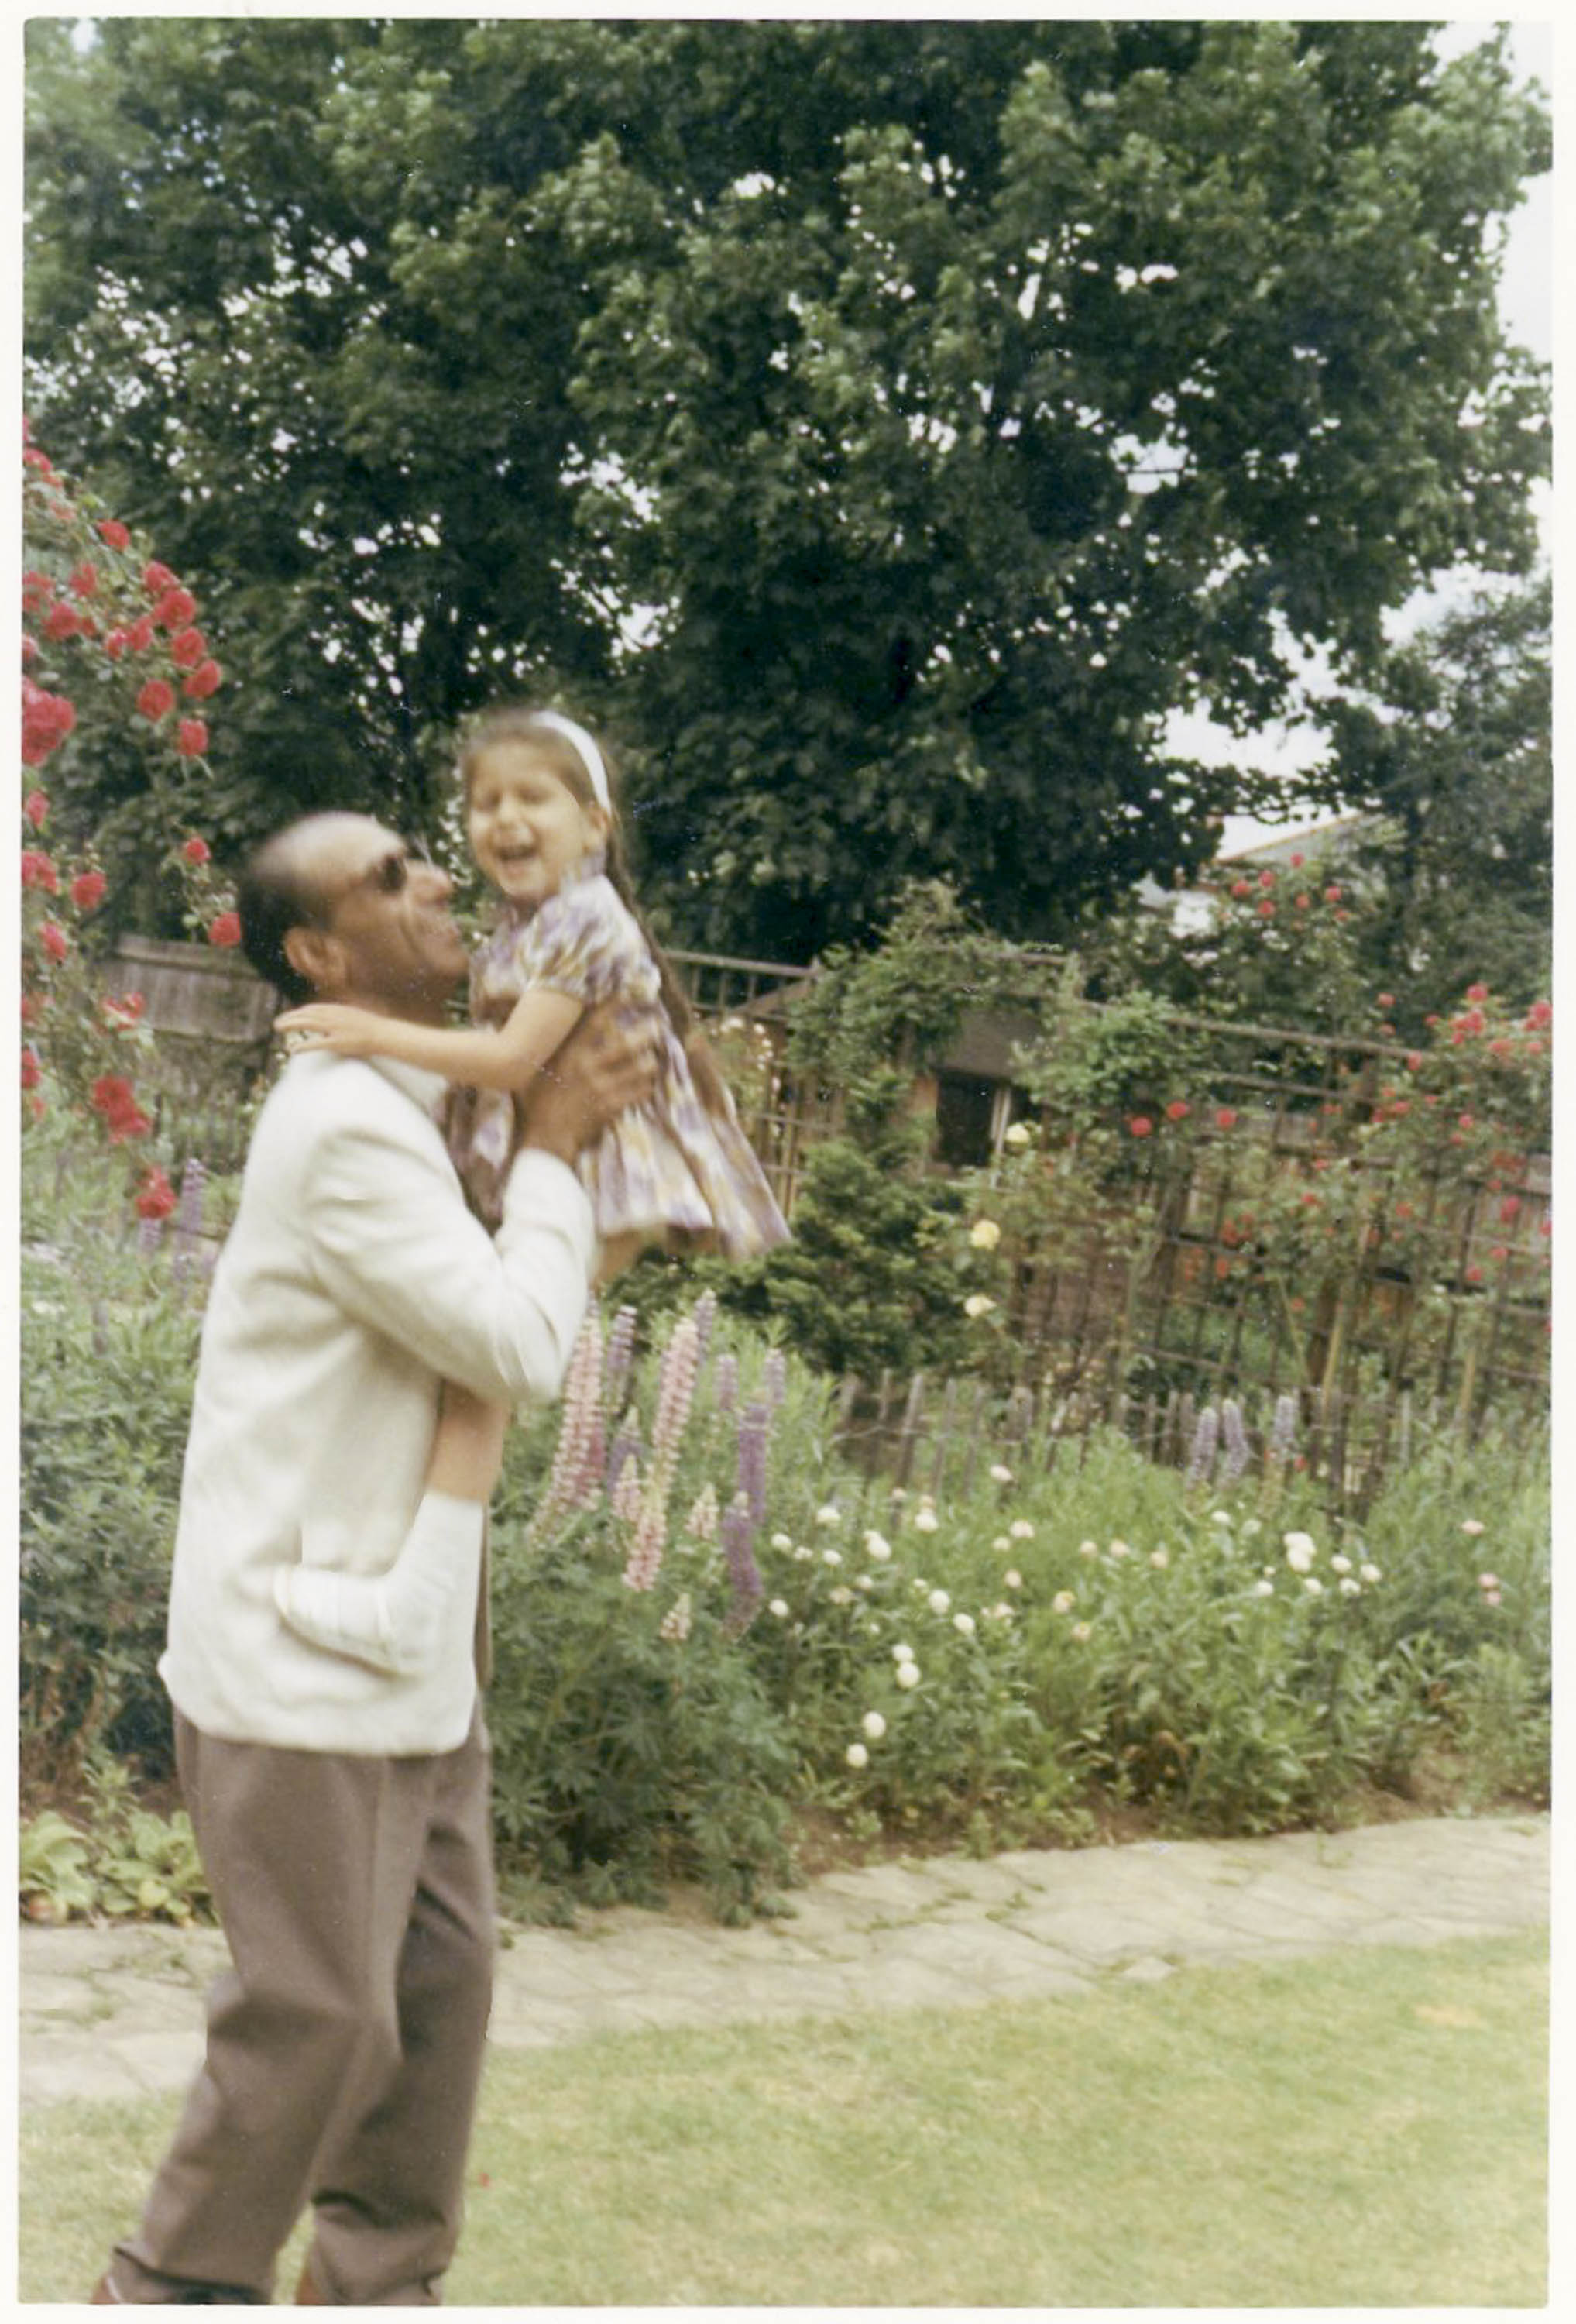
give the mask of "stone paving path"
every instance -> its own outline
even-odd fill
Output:
[[[1028,1998],[1088,1990],[1103,1979],[1160,1980],[1187,1965],[1291,1959],[1341,1945],[1420,1944],[1546,1925],[1549,1914],[1549,1819],[1430,1820],[1230,1842],[1153,1842],[1070,1851],[1020,1851],[989,1859],[913,1858],[824,1876],[793,1895],[793,1916],[734,1931],[715,1926],[693,1897],[661,1914],[625,1907],[585,1914],[573,1930],[506,1929],[490,2036],[499,2048],[534,2048],[601,2033]],[[183,2087],[201,2059],[203,1989],[227,1960],[220,1934],[141,1925],[51,1929],[24,1924],[19,1937],[20,2103],[32,2107],[68,2099],[134,2098]]]

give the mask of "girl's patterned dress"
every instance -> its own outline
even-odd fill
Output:
[[[670,1247],[712,1249],[735,1259],[756,1255],[788,1239],[789,1231],[731,1105],[721,1118],[702,1102],[682,1045],[664,1014],[657,1092],[647,1106],[626,1112],[581,1157],[577,1167],[603,1240],[640,1230]],[[616,994],[642,1005],[659,1006],[659,972],[635,920],[593,856],[530,916],[506,910],[501,924],[473,957],[470,984],[471,1016],[477,1025],[502,1025],[528,990],[543,986],[570,995],[588,1010]],[[507,1092],[456,1090],[449,1112],[449,1146],[476,1213],[495,1229],[502,1216],[502,1190],[514,1151],[513,1100]]]

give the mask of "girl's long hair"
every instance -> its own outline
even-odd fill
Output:
[[[612,793],[604,869],[608,880],[636,922],[659,973],[661,1002],[689,1061],[699,1095],[711,1112],[726,1119],[733,1104],[716,1059],[697,1022],[689,997],[650,927],[636,898],[629,872],[617,801],[617,771],[604,742],[597,736]],[[586,807],[598,805],[586,767],[573,742],[553,725],[544,723],[533,705],[504,705],[484,714],[467,732],[459,752],[458,769],[467,802],[477,760],[490,747],[502,741],[528,741]]]

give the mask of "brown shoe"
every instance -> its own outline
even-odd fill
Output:
[[[123,2304],[118,2294],[112,2288],[107,2272],[95,2286],[89,2297],[88,2304]]]
[[[319,2289],[313,2275],[309,2263],[303,2269],[297,2289],[294,2304],[332,2304]]]

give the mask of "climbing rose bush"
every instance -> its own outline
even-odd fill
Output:
[[[95,496],[59,473],[23,421],[24,567],[22,588],[22,1081],[24,1127],[60,1109],[89,1123],[112,1147],[134,1146],[151,1126],[136,1084],[152,1043],[142,994],[105,991],[93,926],[108,896],[108,881],[89,847],[69,853],[52,843],[51,779],[113,730],[135,736],[153,796],[166,805],[171,836],[166,860],[182,883],[188,927],[219,946],[239,943],[239,923],[206,840],[186,828],[178,802],[206,767],[209,724],[189,707],[209,700],[224,679],[200,626],[196,595],[136,541],[130,526],[97,507]]]

